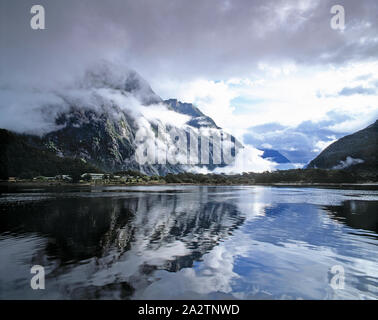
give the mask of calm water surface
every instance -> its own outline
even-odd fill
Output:
[[[147,186],[140,187],[14,188],[7,187],[0,189],[0,299],[378,299],[378,191],[310,188],[177,186]],[[44,265],[46,275],[45,290],[32,290],[30,286],[32,265]],[[345,275],[344,288],[335,289],[331,286],[334,266],[342,266]]]

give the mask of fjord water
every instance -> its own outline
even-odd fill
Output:
[[[0,189],[0,299],[378,299],[378,192],[365,190],[244,186],[172,186],[106,187],[16,188],[7,186]],[[32,275],[29,270],[34,264],[45,267],[45,290],[34,290],[29,286]],[[344,287],[341,280],[340,270],[344,270]]]

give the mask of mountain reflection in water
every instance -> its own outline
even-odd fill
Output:
[[[7,299],[141,299],[177,299],[181,298],[214,299],[232,298],[249,299],[303,298],[310,299],[377,298],[378,277],[377,226],[378,193],[374,191],[333,190],[304,188],[169,186],[155,187],[112,187],[71,189],[1,190],[0,198],[0,299]],[[43,265],[46,270],[46,290],[30,290],[31,265]],[[342,265],[346,273],[345,290],[333,290],[329,284],[333,274],[329,271],[333,265]]]
[[[326,210],[327,210],[331,213],[331,217],[338,221],[356,229],[361,229],[373,231],[372,235],[377,234],[378,232],[378,214],[377,210],[378,206],[378,201],[367,201],[349,200],[343,202],[342,206],[325,206]]]

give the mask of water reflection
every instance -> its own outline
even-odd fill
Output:
[[[378,212],[377,214],[378,202],[376,201],[369,201],[349,200],[343,202],[341,206],[325,206],[325,209],[330,212],[331,217],[338,221],[351,227],[355,229],[361,229],[373,231],[376,235],[378,232]]]
[[[58,258],[62,263],[75,262],[94,257],[101,257],[105,252],[109,242],[117,238],[116,230],[129,223],[134,214],[126,208],[122,207],[121,202],[110,199],[93,198],[89,199],[72,198],[68,201],[65,199],[59,199],[51,201],[43,201],[38,203],[15,206],[10,206],[7,211],[0,216],[0,232],[10,232],[14,235],[26,235],[30,233],[37,234],[46,238],[47,242],[45,252],[48,257],[54,258]]]
[[[83,263],[91,265],[89,272],[95,273],[104,268],[108,268],[125,259],[131,264],[121,276],[128,280],[130,276],[137,278],[141,274],[146,275],[157,269],[163,269],[171,272],[193,266],[194,261],[200,260],[203,255],[231,234],[234,229],[241,225],[244,219],[234,204],[216,200],[212,193],[208,193],[206,187],[199,193],[175,193],[169,192],[150,194],[139,193],[127,198],[95,197],[60,198],[53,200],[2,206],[0,218],[0,234],[16,237],[38,236],[45,240],[29,259],[35,264],[46,265],[46,260],[51,261],[48,276],[55,279]],[[99,286],[89,285],[78,276],[73,281],[79,286],[73,289],[69,286],[64,289],[75,298],[92,298],[108,292],[121,291],[121,299],[133,293],[133,287],[126,281],[117,280],[116,283],[106,283]],[[110,270],[108,276],[118,277],[117,272]],[[76,271],[72,270],[70,274],[74,275]]]
[[[166,187],[56,189],[42,190],[7,190],[0,195],[0,298],[97,299],[183,298],[212,299],[269,299],[378,298],[377,210],[378,206],[377,193],[373,191],[358,191],[358,200],[354,200],[357,191],[290,188],[236,187]],[[34,291],[30,289],[30,267],[36,263],[46,267],[46,290]],[[342,265],[347,272],[346,290],[337,292],[329,286],[331,277],[330,268],[336,264]]]

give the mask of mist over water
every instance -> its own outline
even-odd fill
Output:
[[[378,299],[378,191],[305,188],[194,186],[145,186],[139,187],[84,187],[0,188],[0,299],[278,299]],[[45,266],[46,277],[44,290],[32,290],[30,286],[30,268],[34,265]],[[342,266],[345,272],[345,289],[334,289],[331,285],[333,274],[331,270],[334,265]]]

